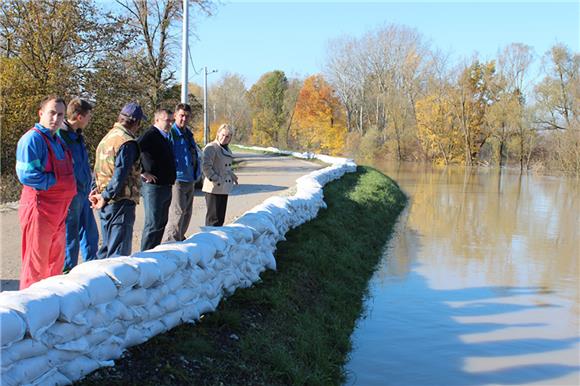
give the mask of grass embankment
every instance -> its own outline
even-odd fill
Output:
[[[206,316],[196,325],[182,325],[139,346],[133,347],[125,357],[117,362],[116,367],[102,369],[89,376],[82,385],[157,385],[181,384],[208,385],[320,385],[339,384],[344,381],[343,367],[350,349],[350,337],[357,319],[361,315],[364,294],[398,215],[406,203],[406,198],[393,181],[371,168],[359,167],[357,171],[327,185],[324,189],[328,209],[320,211],[317,218],[287,233],[287,240],[278,244],[276,256],[278,270],[264,272],[260,283],[251,288],[239,290],[221,303],[217,311]]]

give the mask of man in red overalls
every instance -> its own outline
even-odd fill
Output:
[[[64,100],[56,96],[49,96],[41,102],[39,110],[39,122],[22,136],[18,142],[16,170],[19,179],[23,186],[19,209],[19,216],[22,234],[22,267],[20,277],[20,289],[27,288],[32,284],[45,278],[62,273],[65,255],[65,221],[69,205],[77,191],[73,168],[72,156],[64,144],[56,135],[57,130],[62,124],[66,107]]]

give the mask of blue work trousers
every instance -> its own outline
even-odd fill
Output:
[[[143,251],[151,249],[160,244],[164,233],[165,227],[168,221],[169,208],[172,200],[172,185],[159,185],[147,183],[143,183],[141,189],[141,194],[143,198],[145,219],[144,227],[141,240],[141,250]]]
[[[98,231],[96,221],[88,199],[88,193],[80,192],[73,199],[69,207],[65,223],[66,227],[66,252],[64,266],[64,271],[68,272],[78,264],[79,249],[81,250],[84,262],[96,259],[98,247]]]
[[[99,210],[99,214],[101,226],[102,245],[98,252],[98,259],[119,256],[130,256],[132,249],[132,240],[136,206],[135,202],[127,199],[116,202],[109,203]]]

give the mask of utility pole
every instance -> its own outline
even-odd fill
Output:
[[[188,38],[189,16],[188,18],[189,0],[183,0],[183,20],[182,43],[182,64],[181,68],[182,74],[181,99],[182,103],[188,103]]]
[[[209,142],[209,126],[208,121],[207,98],[207,75],[213,73],[217,72],[217,70],[213,70],[209,72],[208,73],[207,66],[205,67],[204,68],[204,103],[203,107],[204,113],[204,130],[203,134],[204,134],[203,138],[204,146]]]

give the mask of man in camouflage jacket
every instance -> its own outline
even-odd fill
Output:
[[[94,207],[98,209],[101,226],[102,245],[97,254],[99,259],[117,256],[127,256],[131,254],[133,228],[135,220],[135,210],[139,200],[141,181],[139,160],[140,152],[136,139],[142,120],[146,119],[141,108],[138,104],[131,102],[124,106],[113,128],[106,134],[97,147],[95,162],[95,189],[91,192],[90,199]]]

